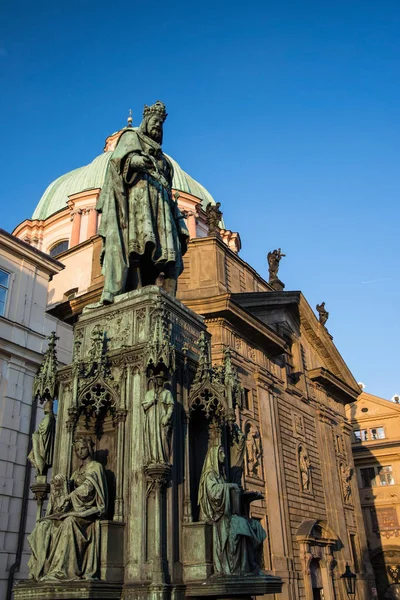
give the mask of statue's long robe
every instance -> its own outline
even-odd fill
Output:
[[[173,271],[176,279],[183,270],[182,254],[186,251],[186,245],[189,235],[184,219],[171,195],[173,168],[162,152],[160,145],[143,133],[132,129],[127,129],[121,136],[109,162],[105,179],[96,208],[102,215],[98,233],[103,239],[103,248],[101,258],[103,273],[105,278],[104,291],[115,296],[124,292],[128,275],[130,255],[136,258],[147,254],[161,272],[166,268]],[[147,171],[134,171],[130,165],[130,159],[135,154],[149,157],[152,162],[152,168]]]
[[[142,406],[145,412],[144,431],[144,444],[145,460],[146,464],[160,464],[169,462],[169,451],[170,435],[171,425],[162,425],[162,421],[164,417],[171,419],[174,406],[174,401],[172,393],[168,389],[163,389],[159,394],[157,398],[154,390],[149,390],[146,394]]]
[[[56,421],[53,413],[49,411],[44,417],[40,423],[37,430],[32,434],[32,443],[33,447],[28,457],[37,469],[39,474],[42,475],[46,467],[48,468],[52,466],[55,429]]]
[[[266,536],[265,532],[258,521],[233,514],[231,509],[230,486],[221,474],[218,459],[218,446],[209,448],[205,461],[200,479],[198,500],[200,508],[200,519],[213,523],[213,560],[215,573],[221,575],[244,575],[258,568],[255,559]]]
[[[28,538],[32,553],[29,563],[31,575],[34,579],[65,580],[92,579],[98,577],[100,545],[100,525],[99,518],[105,517],[107,506],[107,488],[103,466],[96,461],[91,461],[73,473],[71,480],[77,486],[70,494],[72,509],[63,515],[60,520],[47,518],[37,523],[35,528]],[[47,513],[48,518],[53,514],[51,505]]]

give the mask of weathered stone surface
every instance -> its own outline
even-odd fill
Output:
[[[329,317],[329,313],[325,308],[325,302],[320,303],[322,304],[317,304],[316,307],[319,317],[319,321],[323,327],[325,325]]]
[[[253,576],[239,577],[241,576],[221,577],[214,576],[200,583],[191,583],[187,585],[186,592],[186,596],[191,597],[213,597],[217,599],[221,598],[248,599],[252,596],[261,596],[267,594],[275,594],[280,592],[282,587],[282,581],[279,577],[268,575]]]
[[[30,576],[37,581],[46,580],[58,581],[63,580],[97,579],[100,574],[100,528],[98,520],[105,517],[108,506],[108,494],[103,465],[93,459],[93,440],[87,436],[77,436],[74,441],[74,448],[80,464],[69,481],[64,474],[57,474],[53,477],[50,488],[50,500],[47,507],[46,516],[38,521],[32,533],[27,537],[32,553],[28,565],[30,569]]]
[[[277,281],[283,285],[279,280],[277,274],[278,276],[279,267],[281,258],[287,256],[281,252],[281,248],[268,252],[267,257],[269,268],[269,283]]]
[[[212,541],[213,533],[211,524],[200,521],[184,524],[183,529],[183,548],[184,560],[183,573],[185,581],[195,582],[196,581],[203,581],[209,578],[213,573],[212,550]]]
[[[122,588],[122,584],[118,584],[102,581],[95,581],[87,582],[83,581],[75,582],[40,582],[33,585],[30,581],[21,581],[14,587],[14,600],[86,600],[117,600],[121,598]]]

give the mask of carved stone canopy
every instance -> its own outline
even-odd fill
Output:
[[[231,353],[229,349],[225,350],[224,364],[217,367],[212,367],[210,356],[209,343],[204,333],[201,335],[198,343],[200,351],[199,363],[193,383],[189,393],[189,411],[192,411],[196,405],[201,407],[204,412],[207,419],[217,418],[221,422],[235,422],[235,407],[239,400],[240,396],[240,388],[236,371],[231,362]]]
[[[58,363],[56,349],[56,341],[59,339],[54,331],[48,337],[49,343],[42,362],[34,380],[33,389],[33,397],[39,399],[42,404],[46,400],[52,400],[56,397],[57,377],[57,371]]]
[[[172,374],[175,370],[175,348],[171,343],[171,326],[165,306],[160,299],[151,314],[151,321],[152,337],[145,353],[145,363],[147,368],[154,371],[159,368]]]

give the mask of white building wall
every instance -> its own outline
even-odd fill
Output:
[[[14,243],[0,233],[0,268],[11,274],[5,313],[0,319],[0,599],[6,599],[10,570],[15,562],[21,521],[21,513],[30,429],[33,381],[47,346],[46,337],[54,330],[60,338],[56,344],[59,363],[69,363],[71,359],[72,339],[72,327],[45,313],[49,278],[52,268],[48,258],[29,250],[16,239]],[[30,532],[35,525],[36,505],[30,489],[25,532]],[[27,564],[29,550],[25,536],[21,565],[15,573],[14,580],[28,577]],[[35,426],[40,422],[43,413],[39,406]],[[35,471],[31,468],[31,484]],[[53,273],[60,269],[53,267]]]

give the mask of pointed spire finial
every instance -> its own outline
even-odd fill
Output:
[[[132,121],[133,123],[132,115],[132,111],[130,108],[128,112],[128,117],[127,121],[128,127],[132,127]]]

